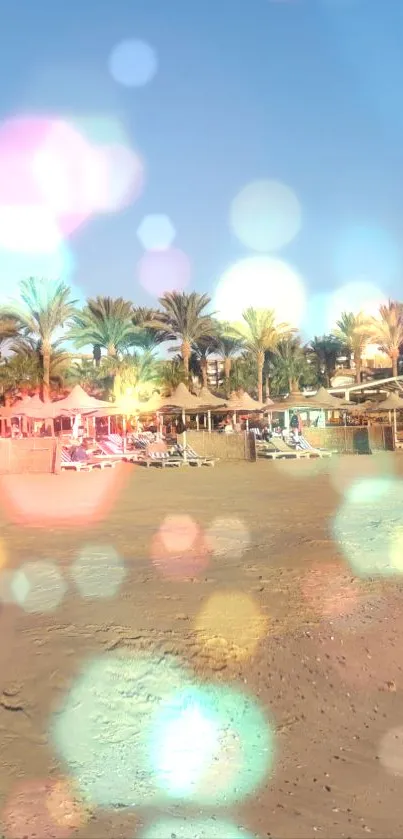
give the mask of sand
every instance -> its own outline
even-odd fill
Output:
[[[169,817],[210,819],[211,831],[221,819],[260,837],[352,837],[402,836],[403,744],[402,671],[403,613],[399,573],[384,579],[357,579],[333,536],[332,523],[352,480],[403,471],[399,456],[337,458],[329,461],[217,465],[215,469],[160,470],[121,465],[113,474],[10,477],[1,480],[3,578],[0,590],[7,601],[12,572],[21,569],[15,589],[21,604],[4,604],[1,612],[0,689],[0,812],[5,836],[141,837],[153,822]],[[259,706],[275,733],[273,763],[256,790],[225,805],[225,795],[209,806],[209,790],[193,810],[177,800],[166,804],[149,796],[130,809],[124,795],[107,809],[74,803],[66,785],[69,771],[56,752],[50,730],[78,677],[95,655],[128,657],[151,655],[160,665],[153,674],[154,683],[142,697],[142,714],[154,697],[167,660],[185,663],[196,681],[241,691]],[[24,563],[39,563],[34,594],[24,591]],[[95,546],[107,553],[108,563],[97,565]],[[70,721],[72,738],[81,713],[78,705]],[[255,759],[248,769],[253,775],[261,757],[256,746]],[[40,585],[41,572],[47,580],[45,595]],[[231,751],[227,754],[227,770],[231,770]]]

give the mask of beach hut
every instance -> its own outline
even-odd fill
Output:
[[[186,416],[186,411],[200,411],[203,406],[199,398],[190,392],[184,383],[180,383],[169,397],[162,398],[160,408],[173,408],[180,409],[181,412],[183,425],[185,426]],[[186,460],[186,431],[185,429],[183,436],[184,459]]]
[[[379,403],[365,409],[365,413],[387,412],[389,415],[389,421],[391,424],[391,418],[393,413],[394,442],[397,443],[397,411],[403,411],[403,398],[393,391],[388,397]]]
[[[219,411],[220,407],[224,411],[228,403],[225,398],[217,396],[210,392],[207,387],[202,387],[198,397],[204,408],[207,413],[207,424],[209,433],[211,433],[211,410],[213,409]],[[196,417],[197,429],[199,431],[199,417],[197,413]]]

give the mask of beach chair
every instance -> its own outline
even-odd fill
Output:
[[[321,449],[314,447],[307,441],[305,437],[301,436],[299,438],[299,445],[302,450],[310,452],[314,454],[319,457],[331,457],[336,451]]]
[[[131,462],[136,462],[141,453],[139,452],[131,451],[123,452],[123,448],[119,449],[113,442],[108,439],[103,439],[96,442],[102,454],[98,455],[93,455],[94,459],[102,461],[103,458],[108,459],[114,458],[116,462],[120,461]]]
[[[277,442],[277,437],[276,439],[276,443],[272,442],[266,442],[260,443],[256,442],[256,449],[258,457],[268,459],[285,459],[296,458],[296,454],[295,450],[290,450],[289,446],[286,451],[281,450],[276,446]]]
[[[61,454],[61,470],[66,471],[92,471],[93,465],[87,461],[73,461],[70,453],[66,449],[62,449]]]
[[[96,456],[92,456],[84,461],[73,461],[71,455],[68,450],[62,448],[61,457],[61,470],[80,471],[91,471],[95,468],[102,469],[116,467],[116,462],[106,459],[108,458],[95,460]]]
[[[220,458],[216,458],[212,456],[204,456],[198,455],[196,451],[188,444],[186,447],[186,462],[196,466],[200,466],[204,465],[214,467],[216,462]],[[184,459],[185,450],[183,446],[177,443],[175,447],[180,456]]]
[[[293,454],[297,459],[304,459],[312,457],[320,457],[319,451],[318,453],[312,449],[305,449],[299,448],[298,444],[294,445],[291,445],[281,438],[276,438],[275,442],[272,441],[274,445],[280,452]]]
[[[136,461],[140,464],[145,465],[147,469],[151,466],[158,466],[162,468],[169,467],[180,467],[188,464],[181,456],[173,454],[167,451],[165,452],[151,452],[147,453]]]

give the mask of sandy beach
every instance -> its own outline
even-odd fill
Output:
[[[1,687],[0,706],[1,746],[0,791],[4,837],[134,837],[151,836],[151,826],[161,820],[204,821],[206,826],[226,822],[254,837],[318,837],[402,836],[403,816],[396,804],[403,788],[403,721],[401,705],[403,620],[399,565],[394,574],[358,574],[356,561],[349,562],[349,545],[336,540],[334,525],[355,481],[373,488],[388,476],[394,493],[403,470],[398,454],[303,462],[218,464],[215,469],[147,470],[127,464],[105,473],[2,477],[0,484],[2,535]],[[137,777],[109,780],[116,793],[93,783],[91,764],[84,771],[86,731],[96,724],[82,719],[87,705],[77,702],[72,713],[69,696],[86,673],[86,689],[91,692],[91,663],[108,657],[138,668],[129,676],[144,692],[130,701],[134,719],[141,699],[141,714],[137,720],[140,766],[141,727],[165,677],[166,661],[185,668],[191,682],[247,698],[271,732],[265,757],[256,749],[222,747],[217,776],[210,774],[196,795],[155,795],[143,772],[144,794],[136,789]],[[357,541],[371,545],[371,528],[382,528],[382,503],[374,497],[371,509],[378,518],[372,525],[367,515]],[[60,731],[66,740],[82,739],[75,769],[71,762],[71,743],[60,747]],[[117,720],[112,721],[116,754],[133,729],[119,735]],[[82,802],[73,778],[84,778],[88,797]],[[241,772],[241,781],[231,784],[232,770]],[[128,783],[132,785],[134,806],[128,806]],[[251,729],[239,729],[237,736],[252,737]],[[96,788],[98,804],[88,800]],[[99,709],[95,684],[93,705]]]

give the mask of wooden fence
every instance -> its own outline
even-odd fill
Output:
[[[60,450],[57,439],[52,437],[40,438],[31,437],[22,439],[0,438],[0,474],[14,473],[13,474],[35,473],[39,474],[56,472],[60,470]]]
[[[214,456],[218,458],[222,461],[244,460],[252,462],[256,461],[256,444],[254,435],[250,433],[234,434],[228,434],[215,432],[209,433],[205,431],[187,431],[187,443],[201,456]]]
[[[304,436],[313,446],[341,452],[350,453],[368,454],[375,451],[390,450],[394,449],[393,427],[389,425],[380,424],[367,426],[338,426],[322,428],[304,428]]]

